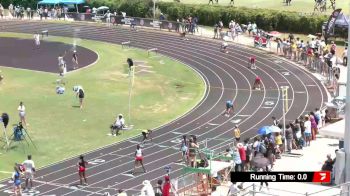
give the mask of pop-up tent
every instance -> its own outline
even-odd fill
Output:
[[[71,5],[75,5],[78,12],[78,7],[77,5],[86,3],[85,2],[85,0],[43,0],[37,3],[43,5],[55,5],[60,4]]]
[[[346,36],[346,29],[349,28],[350,21],[348,17],[341,12],[342,10],[340,9],[336,9],[338,10],[334,10],[332,14],[330,16],[328,22],[325,22],[322,27],[322,32],[326,40],[330,37],[332,37],[336,36],[335,29],[339,30],[343,32],[342,36]]]

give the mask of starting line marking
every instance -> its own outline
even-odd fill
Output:
[[[271,107],[262,107],[260,108],[269,109],[273,107]]]
[[[171,132],[171,133],[179,135],[183,135],[183,133],[177,132],[173,132],[175,131]]]
[[[248,117],[252,115],[250,115],[236,115],[242,117]]]

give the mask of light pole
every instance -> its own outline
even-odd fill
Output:
[[[285,148],[285,152],[287,152],[287,145],[286,134],[285,130],[286,124],[285,114],[288,109],[288,88],[290,87],[286,86],[281,86],[282,96],[282,104],[283,118],[282,116],[283,120],[283,131]]]
[[[346,101],[345,120],[345,126],[344,141],[345,161],[345,183],[350,181],[350,67],[349,69],[350,63],[350,52],[349,48],[350,40],[350,24],[348,27],[348,43],[347,60],[348,58],[347,65],[347,76],[346,95]],[[345,195],[350,196],[350,191],[349,186],[344,186],[343,191]],[[350,8],[350,0],[349,2],[349,10]],[[349,15],[350,17],[350,12]]]

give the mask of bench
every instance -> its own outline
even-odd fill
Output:
[[[155,52],[157,54],[158,53],[158,49],[156,48],[152,48],[148,50],[147,49],[148,55],[149,57],[150,55],[151,52]]]
[[[121,43],[122,47],[123,48],[125,47],[123,46],[128,46],[130,49],[131,42],[129,41],[125,41],[127,42],[123,42]]]
[[[42,36],[43,38],[45,34],[48,38],[48,30],[44,30],[41,32]]]

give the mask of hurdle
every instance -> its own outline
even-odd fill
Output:
[[[148,55],[149,57],[151,53],[151,52],[155,52],[156,55],[158,53],[158,49],[156,48],[152,48],[148,50],[147,49]]]
[[[131,42],[129,41],[125,41],[127,42],[123,42],[121,43],[122,47],[123,48],[127,46],[130,48]]]
[[[45,34],[48,38],[48,30],[44,30],[41,32],[42,36],[43,38]]]

